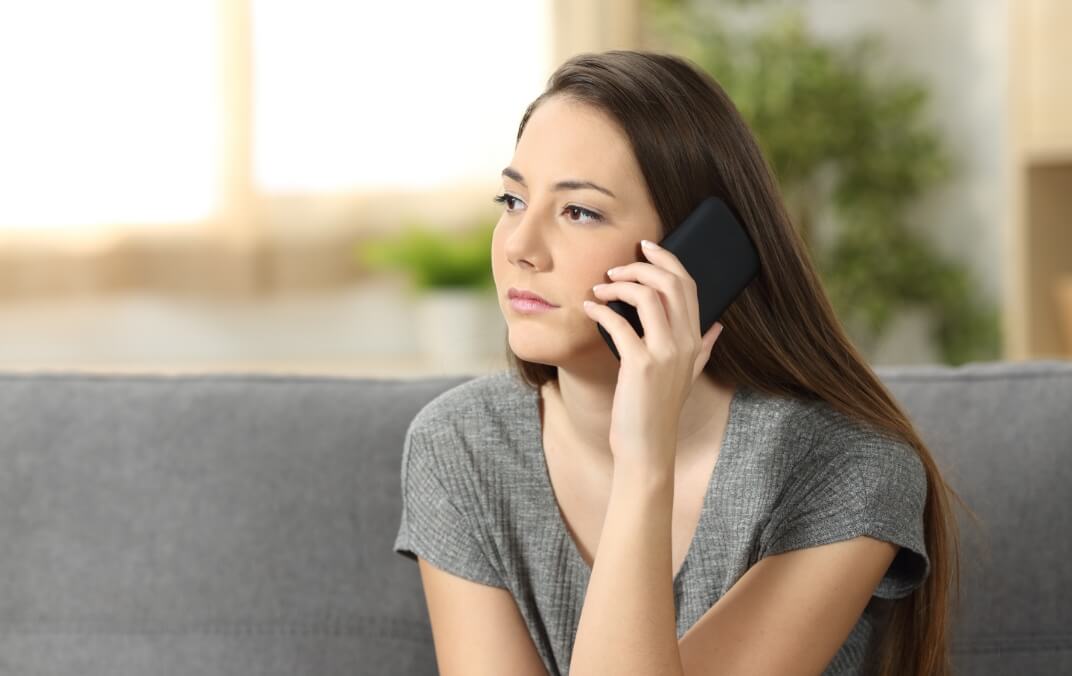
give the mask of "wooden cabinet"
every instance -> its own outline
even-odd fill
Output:
[[[1009,121],[1011,195],[1004,249],[1005,287],[1003,327],[1006,338],[1006,359],[1072,358],[1072,171],[1072,39],[1072,3],[1065,0],[1010,0]]]

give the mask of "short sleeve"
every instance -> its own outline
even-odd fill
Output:
[[[929,573],[930,564],[925,547],[923,516],[927,493],[927,479],[925,469],[914,448],[902,443],[883,441],[853,445],[831,452],[813,453],[799,468],[763,531],[759,548],[759,559],[782,552],[840,541],[863,535],[900,545],[898,553],[873,595],[888,599],[902,598],[918,588]]]
[[[506,588],[501,577],[490,564],[471,525],[472,519],[459,505],[459,501],[449,494],[434,454],[434,447],[421,433],[418,427],[411,423],[404,438],[401,468],[401,487],[402,505],[401,520],[393,548],[395,552],[415,561],[420,557],[441,569],[469,580],[487,585]]]

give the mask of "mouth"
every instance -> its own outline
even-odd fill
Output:
[[[508,291],[508,297],[512,304],[532,305],[543,306],[550,308],[559,307],[534,292],[522,289],[518,289],[511,287]]]

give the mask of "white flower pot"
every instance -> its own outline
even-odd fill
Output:
[[[432,365],[448,367],[460,364],[472,364],[486,358],[501,320],[495,294],[482,290],[450,289],[434,289],[422,292],[417,301],[417,342],[423,359]]]

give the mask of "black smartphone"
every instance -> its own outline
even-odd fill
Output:
[[[673,253],[696,282],[700,319],[700,335],[704,334],[721,316],[724,311],[758,274],[759,266],[758,255],[749,236],[732,211],[721,198],[712,196],[704,199],[686,218],[682,223],[658,244]],[[610,300],[607,305],[627,320],[641,338],[645,334],[636,308],[622,300]],[[621,358],[610,335],[602,325],[597,322],[598,329],[616,358]]]

